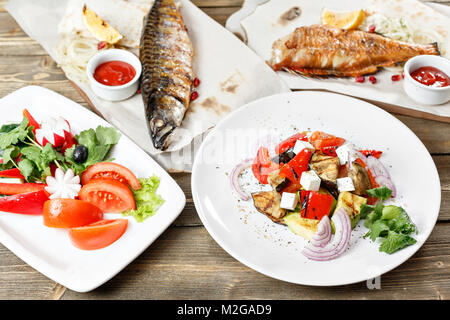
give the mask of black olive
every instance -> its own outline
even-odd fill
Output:
[[[81,145],[78,145],[75,149],[73,153],[73,158],[75,162],[79,163],[83,163],[86,161],[88,154],[88,150],[85,146]]]

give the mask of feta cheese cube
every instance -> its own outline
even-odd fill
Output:
[[[355,188],[352,180],[350,177],[347,177],[343,178],[339,178],[336,180],[339,193],[340,192],[349,191],[349,192],[354,191],[355,191]]]
[[[289,210],[294,210],[297,205],[298,201],[298,194],[296,193],[292,193],[284,192],[281,199],[280,206],[281,208]]]
[[[294,146],[293,152],[296,154],[297,154],[301,151],[306,148],[311,150],[314,151],[315,149],[309,142],[300,140],[297,140]]]
[[[306,190],[311,191],[318,191],[320,187],[321,181],[320,177],[317,174],[314,170],[309,170],[311,171],[304,171],[301,176],[300,181],[301,186]]]
[[[350,161],[352,162],[358,158],[358,152],[352,144],[344,144],[336,149],[336,153],[340,161],[340,164],[343,165],[347,163],[350,156]]]

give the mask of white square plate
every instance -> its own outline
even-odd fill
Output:
[[[0,212],[0,242],[25,262],[46,276],[74,291],[86,292],[94,289],[113,277],[148,247],[177,217],[185,206],[185,195],[175,181],[157,163],[126,136],[122,134],[118,144],[112,148],[111,156],[115,162],[126,166],[140,178],[155,174],[160,178],[161,182],[157,192],[166,201],[155,215],[138,224],[133,217],[129,217],[128,229],[120,239],[108,247],[99,250],[87,251],[79,250],[71,244],[67,230],[49,228],[43,225],[42,216],[33,216]],[[78,134],[81,130],[111,125],[84,107],[50,90],[36,86],[28,86],[14,92],[0,100],[0,125],[11,121],[18,122],[22,121],[22,110],[26,107],[39,122],[50,117],[61,116],[69,121],[73,132]],[[105,214],[105,218],[120,218],[121,214]]]

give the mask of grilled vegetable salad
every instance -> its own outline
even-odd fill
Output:
[[[380,239],[380,251],[390,254],[417,242],[411,235],[418,231],[403,208],[392,205],[384,205],[383,201],[396,197],[396,189],[387,170],[379,160],[383,151],[359,149],[344,139],[319,131],[298,133],[281,142],[275,147],[274,154],[264,145],[259,148],[255,158],[244,161],[236,166],[230,176],[232,187],[242,200],[250,200],[249,195],[239,186],[239,174],[249,167],[260,184],[272,186],[272,190],[253,193],[251,195],[255,208],[276,223],[287,225],[292,232],[310,241],[301,252],[310,259],[321,261],[333,259],[341,255],[348,247],[351,231],[361,219],[365,220],[363,225],[369,229],[364,238],[368,237],[374,242]]]
[[[155,213],[165,201],[156,193],[160,180],[156,175],[149,178],[138,179],[131,170],[114,162],[109,157],[111,149],[120,140],[120,133],[112,127],[99,126],[95,129],[84,130],[77,135],[73,134],[69,122],[61,117],[47,119],[39,124],[25,108],[21,123],[8,124],[0,127],[0,211],[21,214],[43,215],[43,223],[49,227],[69,229],[69,236],[73,244],[80,249],[89,250],[99,249],[108,246],[120,238],[127,229],[128,219],[103,219],[103,213],[120,213],[132,216],[140,223]]]

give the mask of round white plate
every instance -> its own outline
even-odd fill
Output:
[[[419,249],[429,236],[436,222],[440,206],[440,183],[436,167],[428,151],[412,131],[390,114],[370,104],[353,98],[331,93],[302,91],[270,96],[248,104],[223,119],[207,137],[200,148],[194,163],[192,177],[192,191],[195,205],[201,220],[215,241],[232,256],[249,267],[270,277],[298,284],[325,286],[350,284],[374,278],[393,269],[408,259]],[[324,262],[310,261],[300,253],[306,241],[292,233],[287,227],[274,223],[254,208],[252,201],[241,201],[230,187],[229,175],[233,167],[243,159],[254,158],[258,146],[269,137],[272,145],[291,135],[306,130],[319,130],[342,137],[364,149],[383,150],[382,161],[388,169],[397,188],[397,198],[391,202],[403,206],[419,230],[416,244],[390,255],[378,251],[379,243],[361,237],[367,232],[361,221],[352,233],[349,249],[337,259]],[[248,189],[257,190],[258,186],[251,183],[251,174],[244,173],[240,181]]]

